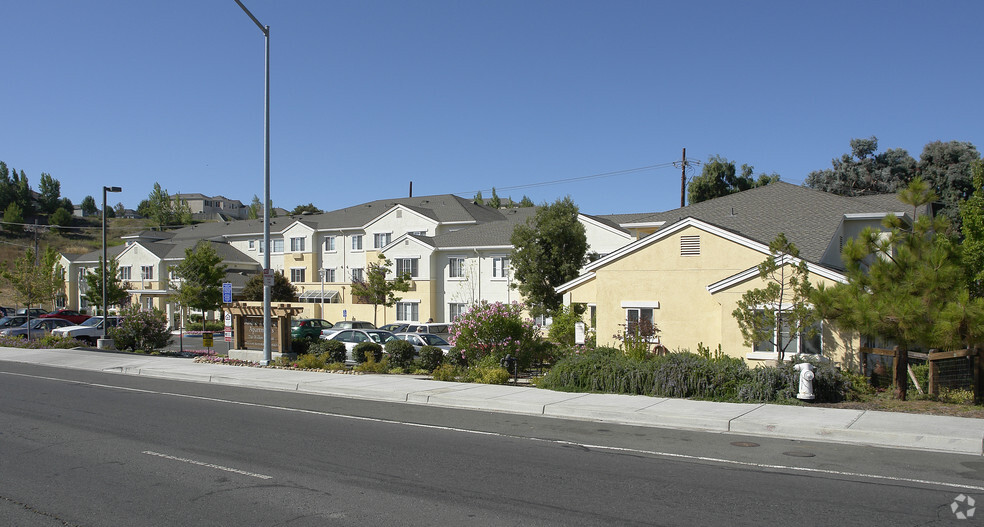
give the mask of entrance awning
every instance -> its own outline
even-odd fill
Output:
[[[335,290],[325,290],[322,297],[322,290],[310,290],[302,292],[298,299],[303,302],[321,302],[319,301],[331,302],[333,298],[337,297],[339,293]]]

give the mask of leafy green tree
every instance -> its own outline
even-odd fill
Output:
[[[688,203],[693,204],[772,183],[780,180],[780,176],[776,174],[760,174],[756,180],[754,176],[754,167],[746,164],[742,165],[740,175],[738,175],[735,163],[721,156],[716,155],[710,157],[708,162],[704,164],[701,175],[694,178],[688,185]]]
[[[129,282],[120,279],[118,260],[110,259],[106,284],[106,298],[107,306],[122,306],[123,301],[130,295],[127,291],[131,286]],[[90,306],[98,306],[97,311],[102,308],[102,280],[104,267],[102,258],[100,257],[98,267],[92,272],[85,274],[84,278],[87,287],[83,297]]]
[[[126,209],[122,202],[118,202],[116,205],[107,209],[107,217],[122,217],[125,213]]]
[[[484,205],[485,201],[482,195],[482,191],[477,191],[473,199],[473,203],[480,205]]]
[[[972,164],[972,184],[975,190],[966,201],[961,204],[960,209],[963,239],[962,246],[962,255],[965,268],[968,274],[968,284],[974,297],[984,297],[984,162],[977,161]]]
[[[150,218],[151,212],[150,199],[146,199],[139,202],[136,211],[138,215],[144,218]]]
[[[16,259],[8,268],[0,270],[0,276],[12,287],[16,301],[28,307],[44,302],[54,306],[57,295],[64,290],[64,269],[59,262],[60,256],[54,248],[48,247],[40,258],[36,258],[34,250],[28,248],[21,258]]]
[[[13,200],[22,210],[25,216],[33,215],[35,211],[34,202],[32,195],[32,191],[26,174],[22,169],[19,174],[16,170],[12,170],[13,176]]]
[[[49,216],[49,223],[59,227],[67,227],[71,225],[73,217],[71,213],[64,208],[59,207],[56,211]]]
[[[148,197],[147,216],[155,222],[160,227],[170,226],[176,223],[177,218],[171,198],[167,190],[162,188],[159,183],[155,182],[153,190]]]
[[[83,199],[81,203],[81,209],[84,215],[89,216],[96,214],[98,210],[96,203],[94,199],[91,195],[86,195]]]
[[[495,189],[493,186],[492,191],[492,197],[487,203],[488,206],[495,209],[499,209],[502,203],[501,200],[497,194]]]
[[[320,214],[325,212],[313,205],[313,203],[310,203],[306,205],[297,205],[290,213],[290,215],[298,215],[306,213],[316,214]]]
[[[764,288],[757,288],[746,291],[737,303],[737,307],[732,313],[740,328],[745,344],[749,346],[767,342],[776,350],[778,360],[782,362],[791,344],[794,348],[800,334],[812,339],[816,334],[815,325],[821,318],[811,304],[813,291],[806,262],[799,259],[799,249],[786,238],[784,233],[780,233],[769,245],[770,254],[758,267],[759,276],[766,284]],[[776,328],[782,329],[777,333]]]
[[[293,302],[297,300],[298,293],[295,285],[286,278],[282,272],[278,271],[274,274],[274,282],[271,288],[271,302]],[[240,294],[241,298],[246,301],[263,301],[263,274],[256,274],[251,276],[246,282]]]
[[[510,260],[518,283],[513,284],[521,293],[529,305],[531,314],[535,316],[549,313],[559,308],[563,298],[555,291],[556,287],[578,276],[581,268],[585,262],[588,247],[584,225],[578,221],[578,208],[568,196],[550,205],[545,205],[537,209],[535,215],[515,227],[510,240],[514,248]]]
[[[361,282],[353,282],[351,291],[353,296],[357,298],[363,303],[372,304],[374,308],[374,325],[377,319],[378,306],[391,307],[400,299],[395,293],[408,291],[412,281],[408,274],[396,275],[393,280],[388,280],[387,276],[392,266],[392,262],[379,253],[378,261],[369,263],[365,272],[365,279]]]
[[[38,201],[41,207],[41,212],[48,214],[54,213],[60,204],[60,182],[47,173],[41,173],[39,185],[39,194]]]
[[[222,296],[221,284],[225,275],[226,265],[221,263],[222,259],[210,243],[201,239],[194,247],[185,249],[185,258],[177,265],[172,267],[177,283],[171,285],[177,290],[174,298],[180,305],[205,312],[217,309],[221,306]],[[205,328],[205,317],[203,317],[203,331]]]
[[[528,197],[524,195],[519,203],[519,207],[534,207],[535,205],[533,201]]]
[[[899,349],[895,373],[895,396],[903,401],[907,395],[908,352],[912,346],[940,347],[945,348],[960,344],[966,345],[978,341],[984,328],[984,299],[971,297],[958,245],[942,234],[949,227],[946,218],[921,215],[912,223],[893,214],[882,220],[888,234],[868,227],[859,236],[845,243],[843,254],[848,282],[830,287],[819,286],[813,300],[824,319],[833,320],[841,327],[893,340]],[[899,194],[899,199],[915,208],[937,200],[936,196],[928,183],[918,178]]]
[[[10,177],[10,170],[4,161],[0,161],[0,209],[5,210],[13,200],[14,194],[13,183]]]
[[[254,195],[250,205],[248,207],[247,215],[247,219],[258,219],[262,217],[263,213],[263,207],[262,202],[258,196]]]
[[[876,155],[878,144],[877,138],[873,136],[866,139],[854,139],[850,140],[851,154],[843,154],[840,159],[832,159],[832,168],[811,172],[807,177],[805,185],[811,188],[845,196],[856,196],[874,194],[894,193],[909,183],[915,176],[917,169],[916,161],[903,149],[890,149]]]
[[[10,202],[6,208],[3,215],[4,229],[12,232],[19,233],[23,231],[24,215],[23,209],[15,202]]]
[[[967,142],[951,141],[947,142],[935,141],[925,145],[917,166],[919,175],[928,181],[944,206],[938,213],[948,218],[955,233],[959,233],[961,226],[960,204],[969,198],[976,188],[973,184],[972,167],[980,158],[980,154],[972,143]]]

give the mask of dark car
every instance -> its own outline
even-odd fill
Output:
[[[0,330],[0,335],[11,336],[15,336],[33,338],[50,334],[53,329],[72,325],[66,319],[55,318],[39,319],[32,319],[30,323],[30,327],[25,323],[24,325]]]
[[[66,309],[60,309],[49,313],[40,315],[39,318],[58,318],[66,320],[70,322],[74,325],[78,325],[91,318],[90,315],[81,314],[78,311]]]
[[[39,308],[31,308],[29,309],[25,308],[21,308],[16,311],[15,315],[21,315],[26,316],[29,312],[32,319],[39,318],[43,315],[47,314],[47,312]]]
[[[391,323],[389,324],[385,324],[378,329],[389,331],[395,333],[408,331],[409,324],[405,323]]]
[[[332,323],[322,319],[293,319],[291,322],[291,337],[294,339],[319,339],[323,330],[331,329],[333,325]]]
[[[3,329],[13,327],[17,327],[25,324],[27,320],[26,316],[20,315],[11,315],[0,318],[0,329]]]
[[[338,321],[333,325],[332,329],[376,329],[374,324],[366,321],[348,320]]]

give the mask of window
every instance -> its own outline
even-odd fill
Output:
[[[290,240],[290,246],[291,252],[301,252],[305,251],[305,237],[292,237]]]
[[[334,268],[322,268],[323,276],[323,281],[331,283],[335,282],[335,278],[336,276]]]
[[[493,261],[492,278],[498,278],[503,279],[508,277],[509,259],[508,257],[494,257]]]
[[[264,241],[263,240],[259,240],[258,242],[259,248],[259,253],[262,254],[264,253],[265,249]]]
[[[272,253],[284,253],[284,242],[283,238],[278,238],[276,239],[272,239],[271,242],[272,249]]]
[[[466,303],[449,303],[449,320],[453,321],[457,318],[465,313],[466,309]]]
[[[650,338],[655,335],[654,314],[654,308],[630,308],[626,310],[626,334]]]
[[[250,250],[254,250],[255,248],[255,240],[249,240],[248,243],[248,249]]]
[[[148,311],[152,311],[154,308],[153,301],[153,297],[149,296],[144,296],[142,299],[141,304],[144,310]]]
[[[412,278],[416,278],[418,275],[418,264],[419,258],[396,258],[396,275],[403,275],[407,274]]]
[[[363,282],[363,268],[353,268],[351,271],[352,282]]]
[[[374,233],[374,248],[378,249],[387,246],[391,241],[391,233]]]
[[[291,268],[291,276],[290,280],[295,283],[300,282],[305,282],[305,268]]]
[[[681,256],[700,256],[700,239],[699,235],[693,235],[691,236],[681,236],[680,243]]]
[[[132,270],[131,266],[124,266],[119,268],[120,278],[122,280],[131,280]]]
[[[813,326],[802,331],[798,334],[791,335],[791,329],[788,323],[783,322],[782,327],[778,334],[773,330],[771,339],[754,343],[753,352],[777,352],[776,342],[787,356],[800,353],[805,354],[820,354],[822,350],[822,324],[819,320]]]
[[[354,251],[359,251],[363,250],[362,235],[352,235],[351,238],[351,249]]]
[[[421,230],[419,231],[409,231],[406,233],[410,235],[421,236],[426,236],[426,231]]]
[[[141,280],[153,280],[153,266],[141,266]]]
[[[324,252],[335,252],[335,236],[330,236],[325,238],[324,247]]]
[[[397,321],[404,322],[414,322],[418,321],[419,305],[417,302],[398,302],[396,305]]]
[[[465,259],[462,257],[450,257],[449,260],[449,278],[465,278],[464,272],[465,266]]]

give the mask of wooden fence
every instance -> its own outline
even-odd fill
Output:
[[[909,358],[925,360],[929,366],[928,385],[925,392],[934,395],[938,395],[941,383],[941,365],[945,362],[953,359],[966,358],[970,363],[970,372],[967,379],[973,390],[975,402],[981,402],[984,398],[984,349],[974,347],[966,349],[947,351],[930,350],[929,353],[908,352]],[[860,358],[862,374],[866,377],[870,376],[867,366],[868,355],[892,356],[893,371],[898,369],[898,348],[888,349],[865,347],[860,348]],[[908,369],[908,373],[919,393],[924,393],[923,387],[918,384],[910,365]]]

